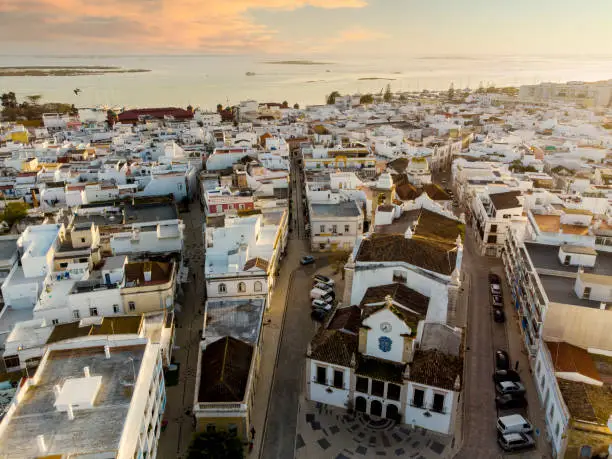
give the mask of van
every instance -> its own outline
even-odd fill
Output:
[[[529,421],[522,416],[517,414],[512,414],[514,415],[510,415],[499,417],[497,423],[497,429],[502,435],[512,433],[528,433],[532,432],[533,428]]]
[[[318,288],[313,288],[310,292],[310,299],[320,299],[325,296],[328,296],[328,292]]]

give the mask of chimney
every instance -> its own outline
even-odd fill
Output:
[[[73,409],[72,404],[68,404],[67,411],[69,421],[70,420],[74,420],[74,413]]]
[[[61,393],[61,389],[60,385],[56,384],[55,386],[54,384],[53,390],[56,397],[56,398],[59,397],[60,393]]]
[[[143,269],[144,281],[147,282],[151,282],[152,274],[152,262],[148,261],[144,263]]]
[[[47,452],[47,448],[45,440],[44,435],[37,435],[36,439],[38,448],[41,454],[42,453],[43,454]]]
[[[104,347],[105,355],[106,359],[110,359],[111,356],[110,349],[109,345],[105,345]]]
[[[90,376],[90,370],[89,366],[85,366],[84,369],[84,377],[89,378]]]

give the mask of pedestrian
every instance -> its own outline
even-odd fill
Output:
[[[253,440],[254,442],[256,432],[254,426],[251,426],[250,433],[252,442]]]
[[[250,443],[249,441],[249,453],[251,453],[253,451],[254,443],[252,440]]]
[[[518,359],[515,363],[515,371],[518,371],[519,366],[519,362]]]

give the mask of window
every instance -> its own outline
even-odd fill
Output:
[[[332,225],[332,233],[337,233],[337,225],[333,224],[335,225]]]
[[[385,383],[382,381],[372,379],[371,395],[382,397],[384,396],[384,389]]]
[[[558,437],[560,432],[561,427],[560,423],[557,423],[555,429],[555,436]]]
[[[214,424],[210,423],[206,425],[206,432],[209,433],[215,433],[216,431],[216,426]]]
[[[239,282],[238,285],[238,292],[246,292],[246,284],[243,282]]]
[[[392,346],[392,340],[388,337],[384,336],[379,338],[379,348],[382,352],[386,352],[385,353],[390,351]]]
[[[231,423],[229,424],[228,425],[228,432],[230,436],[237,436],[237,425],[232,423]]]
[[[513,216],[509,214],[508,214],[504,214],[503,217],[503,219],[509,219]]]
[[[254,286],[254,291],[257,292],[261,292],[262,290],[262,283],[259,281],[255,281]]]
[[[72,314],[74,319],[80,319],[80,311],[78,310],[74,310]]]
[[[350,225],[345,225],[344,227],[344,231],[345,233],[349,233],[350,231]]]
[[[333,386],[337,388],[343,388],[344,386],[344,372],[340,370],[334,370],[334,373]]]
[[[356,391],[364,393],[368,393],[368,388],[369,384],[368,382],[368,378],[361,377],[357,376],[356,385]]]
[[[400,401],[401,387],[401,386],[395,384],[389,383],[387,385],[387,399]]]
[[[326,246],[326,244],[324,243],[320,243],[319,245],[319,249],[321,250],[325,250]]]
[[[494,224],[496,225],[491,225],[490,230],[491,233],[496,233],[497,231],[497,226],[499,225]]]
[[[113,307],[113,313],[117,314],[121,311],[119,311],[119,306],[116,304],[114,304]],[[132,303],[131,301],[130,303]]]
[[[88,258],[80,258],[79,261],[81,263],[86,263],[88,262]]]
[[[444,402],[445,396],[442,394],[436,394],[438,393],[434,394],[433,401],[432,410],[436,412],[443,413],[444,409]]]
[[[136,309],[135,302],[131,301],[127,303],[129,304],[128,305],[129,311],[135,311]]]
[[[585,287],[583,293],[583,299],[589,299],[590,297],[591,291],[591,287]]]
[[[81,238],[81,242],[84,243],[86,242],[86,239],[85,238]]]
[[[226,293],[226,285],[222,283],[218,285],[218,293]]]
[[[539,375],[541,371],[541,361],[538,361],[537,363],[536,370],[536,374]]]
[[[20,361],[19,356],[15,355],[11,356],[8,356],[4,358],[5,367],[9,368],[16,367],[20,365]]]
[[[98,312],[97,307],[91,307],[93,308],[89,308],[90,316],[98,316]]]
[[[326,384],[326,367],[317,366],[316,382],[319,384]]]
[[[495,235],[489,235],[487,239],[487,243],[496,244],[497,242],[497,236]]]
[[[59,324],[59,319],[52,319],[52,324],[55,325]]]
[[[416,407],[422,407],[424,402],[424,390],[418,389],[414,389],[413,399],[412,401],[412,405]]]
[[[67,262],[62,262],[64,263],[60,263],[59,266],[61,268],[67,268],[68,264]]]
[[[563,264],[567,266],[570,264],[571,260],[571,256],[567,255],[566,255],[564,259],[564,260]]]
[[[325,225],[320,225],[320,232],[323,233],[325,232]]]

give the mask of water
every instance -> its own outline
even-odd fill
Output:
[[[452,81],[456,88],[470,87],[477,88],[481,82],[486,86],[492,83],[497,86],[531,84],[543,81],[569,81],[573,80],[594,81],[612,78],[612,59],[605,57],[573,56],[431,56],[390,59],[386,58],[316,59],[330,64],[323,65],[280,65],[266,64],[270,57],[236,56],[14,56],[0,56],[0,66],[53,65],[93,65],[151,69],[149,73],[118,74],[66,77],[0,77],[0,92],[13,91],[20,97],[40,93],[46,101],[71,103],[79,107],[98,105],[143,106],[198,106],[213,110],[217,103],[232,104],[250,98],[263,102],[280,102],[284,100],[302,105],[324,103],[325,95],[334,90],[342,92],[379,92],[388,84],[395,90],[447,89]],[[363,81],[358,78],[389,78],[390,80]],[[73,92],[74,87],[83,91],[77,97]],[[246,76],[245,72],[254,72],[256,76]]]

